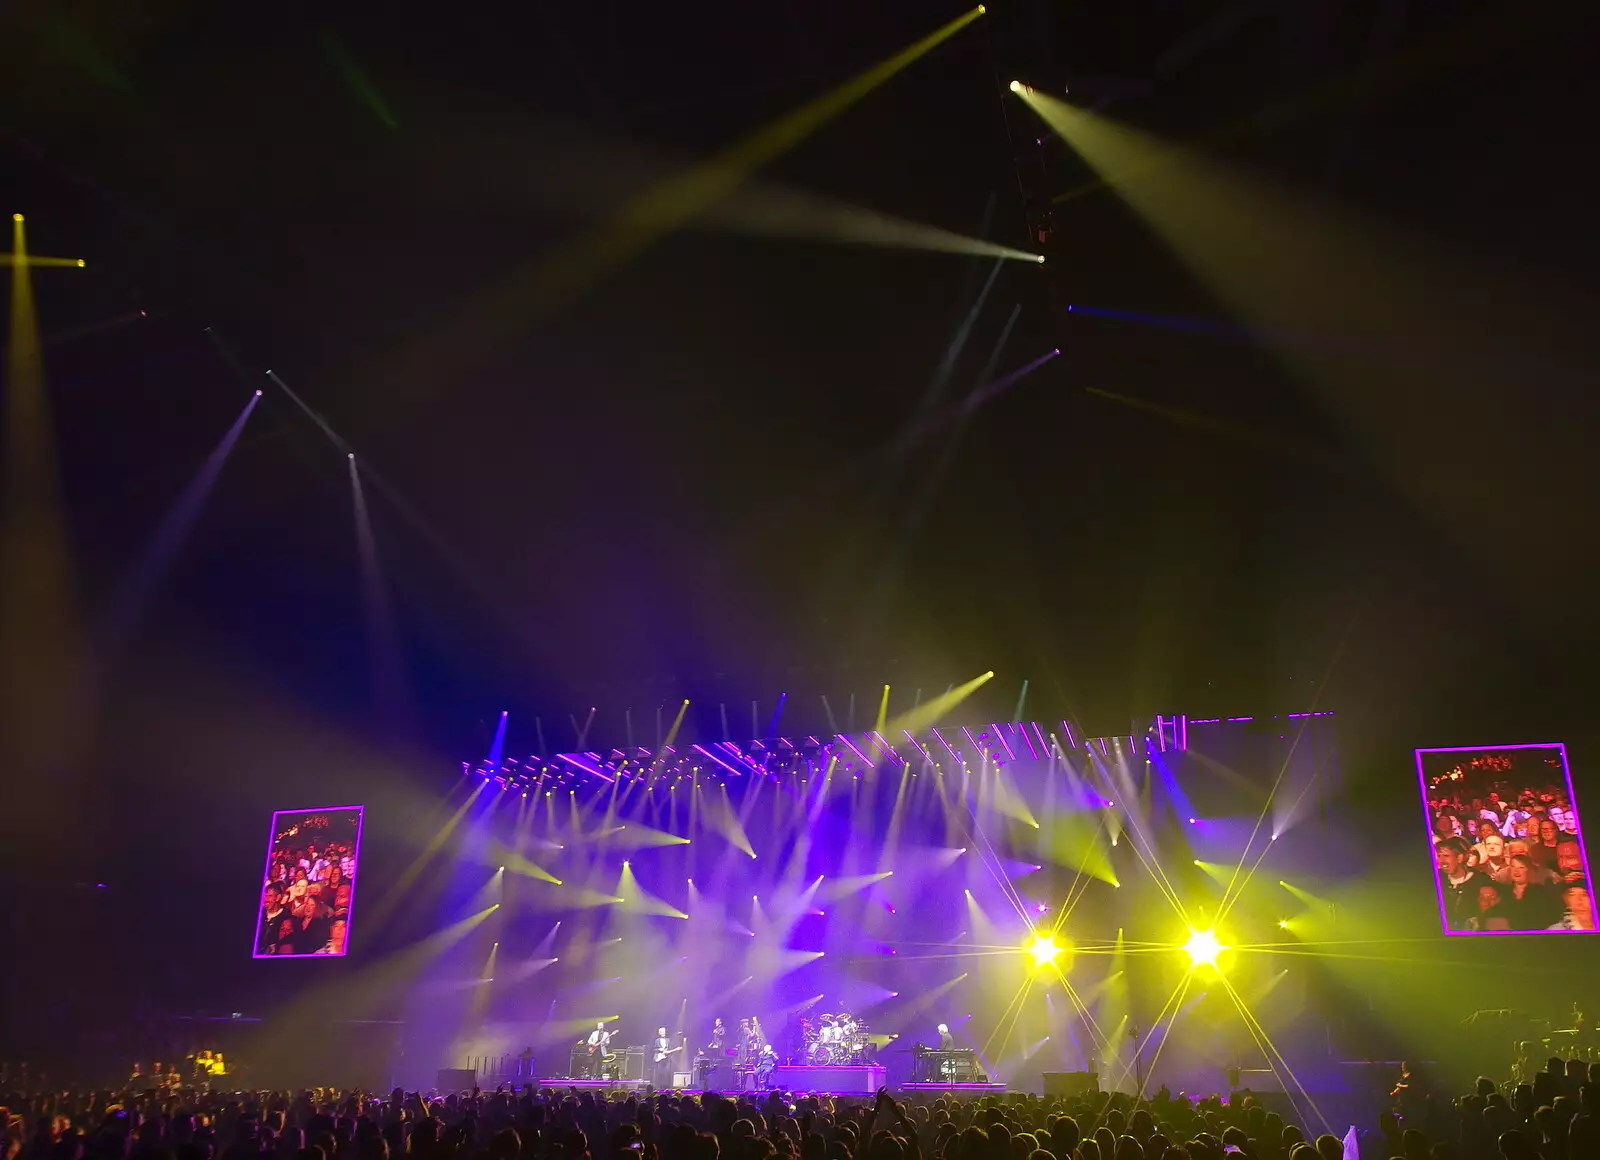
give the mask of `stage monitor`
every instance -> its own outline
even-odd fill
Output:
[[[1446,934],[1594,933],[1595,925],[1588,863],[1564,745],[1552,744],[1417,749],[1416,760],[1432,854],[1441,921]]]
[[[255,927],[254,958],[339,957],[348,952],[360,849],[363,807],[348,806],[275,812],[273,816]]]

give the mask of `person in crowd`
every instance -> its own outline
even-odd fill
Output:
[[[1500,827],[1491,822],[1484,819],[1480,819],[1472,824],[1472,852],[1474,856],[1481,856],[1483,852],[1483,840],[1491,834],[1496,834],[1500,833]]]
[[[1444,903],[1446,923],[1450,931],[1469,931],[1474,930],[1478,915],[1478,889],[1491,880],[1469,866],[1470,848],[1462,837],[1448,837],[1435,845],[1439,884]]]
[[[1534,865],[1529,857],[1517,854],[1510,859],[1509,882],[1500,904],[1513,930],[1529,931],[1549,929],[1561,916],[1560,901],[1551,888],[1534,880]]]
[[[1587,880],[1579,878],[1561,883],[1558,889],[1565,912],[1561,920],[1551,926],[1550,930],[1595,931],[1592,901]]]
[[[1527,860],[1530,866],[1530,881],[1537,885],[1552,885],[1556,880],[1556,873],[1554,869],[1540,866],[1531,858],[1531,845],[1526,839],[1511,839],[1506,843],[1507,869],[1505,881],[1510,883],[1509,864],[1513,858],[1521,857]]]
[[[1505,840],[1498,832],[1491,829],[1473,848],[1470,861],[1473,868],[1499,884],[1508,880],[1509,863]]]
[[[1473,929],[1484,932],[1507,931],[1511,929],[1509,920],[1505,917],[1501,907],[1503,887],[1490,880],[1479,885],[1478,890],[1478,913],[1474,921]]]
[[[256,953],[264,955],[276,953],[280,929],[285,919],[290,917],[283,904],[281,891],[277,883],[268,883],[263,893],[263,910],[259,926]]]
[[[1564,883],[1585,877],[1585,868],[1580,843],[1576,837],[1564,835],[1558,840],[1556,865],[1555,869],[1557,878]]]
[[[1558,863],[1560,834],[1557,824],[1546,816],[1539,821],[1535,843],[1529,852],[1536,865],[1549,870],[1554,870]]]

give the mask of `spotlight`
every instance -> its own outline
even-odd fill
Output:
[[[1061,954],[1062,948],[1052,937],[1045,935],[1035,935],[1026,948],[1027,953],[1033,958],[1035,966],[1041,968],[1054,962]]]
[[[1215,966],[1219,953],[1224,949],[1213,931],[1191,931],[1184,948],[1189,955],[1193,966],[1211,965]]]
[[[1278,923],[1279,928],[1285,930],[1289,930],[1289,924],[1287,920],[1280,920]]]
[[[86,260],[82,259],[78,259],[76,262],[77,267],[82,268],[86,267]]]
[[[354,453],[347,453],[347,459],[352,460],[355,458]]]
[[[1010,91],[1014,93],[1021,93],[1024,87],[1020,81],[1012,80],[1008,86]]]
[[[1044,264],[1046,261],[1046,256],[1041,254],[1042,255],[1036,255],[1035,258],[1036,263],[1040,264]],[[1056,352],[1059,354],[1059,351]]]
[[[1197,825],[1197,819],[1191,816],[1188,820],[1190,825]]]
[[[25,221],[23,213],[13,213],[13,220],[16,222],[21,222]]]
[[[258,389],[254,393],[255,397],[259,397],[264,393]]]

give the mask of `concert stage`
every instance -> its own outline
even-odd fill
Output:
[[[1062,970],[1108,1000],[1107,1019],[1167,1031],[1171,971],[1199,965],[1190,939],[1209,934],[1234,986],[1265,992],[1281,968],[1270,956],[1297,952],[1302,911],[1264,886],[1327,875],[1313,856],[1320,834],[1297,844],[1236,823],[1255,814],[1281,773],[1287,800],[1331,790],[1332,719],[1298,715],[1247,721],[1164,717],[1121,737],[1090,737],[1070,722],[1034,722],[665,745],[610,747],[463,764],[471,805],[457,801],[460,850],[446,911],[460,940],[431,962],[415,986],[457,995],[460,1011],[434,1010],[407,1038],[406,1059],[488,1059],[482,1080],[592,1071],[587,1038],[609,1032],[604,1066],[633,1084],[655,1078],[759,1100],[770,1090],[830,1093],[870,1102],[879,1087],[965,1099],[1034,1089],[1056,1075],[1091,1077],[1101,1060],[1059,1032],[1018,1054],[1006,1028],[1072,1026],[1088,1013],[1038,984]],[[1251,1025],[1223,994],[1155,1056],[1117,1038],[1116,1073],[1141,1065],[1149,1086],[1218,1091],[1223,1060],[1262,1067]],[[1224,931],[1188,931],[1170,915],[1172,895],[1146,866],[1153,850],[1183,872],[1182,891],[1202,898],[1222,878],[1254,868],[1260,903],[1234,910]],[[1260,1019],[1298,1072],[1327,1056],[1325,1031],[1274,1009]],[[545,1078],[549,1088],[624,1096],[638,1087]],[[474,851],[531,850],[517,872],[484,865]],[[757,1079],[748,1065],[758,1043],[791,1062]],[[656,1038],[681,1049],[663,1075],[650,1066]],[[1116,965],[1118,930],[1150,951]],[[1072,905],[1072,941],[1052,937],[1065,906]],[[1216,785],[1219,763],[1245,780]],[[992,1039],[1009,1045],[985,1059],[978,1046]],[[1138,833],[1139,842],[1111,842],[1114,832]],[[1027,977],[1026,1002],[1007,999]]]
[[[880,1066],[781,1066],[775,1069],[771,1083],[744,1091],[710,1088],[710,1092],[735,1096],[777,1090],[842,1096],[849,1095],[872,1095],[887,1082],[886,1069]],[[642,1081],[581,1078],[544,1077],[534,1081],[538,1087],[556,1090],[644,1092],[651,1086]],[[1005,1085],[923,1085],[909,1084],[906,1090],[971,1091],[1003,1091]],[[700,1088],[686,1089],[665,1089],[668,1095],[702,1095]]]
[[[779,1066],[774,1070],[772,1086],[781,1090],[836,1095],[871,1095],[887,1084],[887,1071],[883,1066]]]

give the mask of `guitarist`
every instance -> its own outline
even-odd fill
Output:
[[[604,1028],[606,1024],[602,1021],[597,1023],[595,1030],[587,1038],[588,1069],[590,1077],[597,1077],[601,1074],[608,1044],[612,1034]]]
[[[666,1090],[670,1085],[674,1055],[683,1050],[682,1046],[672,1047],[665,1027],[658,1027],[653,1046],[653,1084],[657,1090]]]

